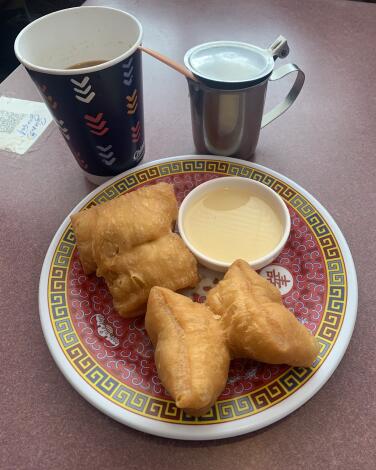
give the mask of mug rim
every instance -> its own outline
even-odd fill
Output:
[[[226,40],[220,40],[218,41],[211,41],[199,44],[189,49],[184,56],[184,64],[197,78],[209,83],[213,84],[215,88],[220,88],[221,86],[225,89],[237,86],[239,89],[248,87],[261,82],[268,78],[274,69],[274,60],[272,56],[267,50],[255,45],[240,41]],[[260,74],[251,79],[239,80],[218,80],[205,74],[199,73],[192,65],[190,60],[193,54],[201,49],[203,49],[208,46],[214,48],[218,47],[224,45],[237,46],[253,50],[262,56],[266,59],[266,66]]]
[[[252,82],[248,81],[242,84],[239,82],[234,83],[224,82],[220,82],[212,81],[208,79],[204,79],[200,77],[200,80],[196,81],[190,78],[186,77],[189,84],[195,85],[206,90],[206,91],[216,93],[214,92],[235,93],[243,93],[248,90],[260,86],[264,86],[268,82],[273,70],[269,74],[259,79]],[[227,84],[227,87],[222,86],[220,85]],[[240,85],[242,86],[235,86]]]
[[[79,6],[56,11],[43,16],[35,20],[23,28],[16,37],[14,44],[14,51],[17,58],[27,69],[42,73],[47,73],[53,75],[80,75],[104,70],[124,60],[132,55],[138,48],[141,45],[143,36],[143,30],[141,22],[133,15],[117,8],[102,6]],[[84,9],[88,9],[111,10],[129,17],[137,24],[139,31],[138,37],[132,46],[123,53],[110,60],[100,64],[93,66],[77,69],[50,68],[36,65],[28,61],[20,54],[19,45],[23,35],[37,23],[39,23],[53,16],[64,14],[66,12],[76,10],[82,10]]]

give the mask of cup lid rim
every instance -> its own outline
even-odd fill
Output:
[[[205,80],[218,84],[222,84],[233,85],[238,84],[241,86],[247,83],[259,82],[262,79],[267,77],[272,71],[274,67],[274,60],[272,54],[266,49],[247,43],[239,41],[225,41],[213,41],[200,44],[193,47],[186,52],[184,56],[184,64],[194,75]],[[214,48],[221,47],[224,46],[236,46],[254,51],[265,58],[266,62],[265,67],[261,70],[259,74],[250,78],[243,80],[217,80],[214,78],[203,73],[199,73],[193,66],[191,63],[192,56],[196,53],[207,48]]]

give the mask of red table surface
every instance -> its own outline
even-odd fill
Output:
[[[301,95],[291,111],[263,130],[254,160],[293,179],[314,195],[331,213],[343,231],[353,253],[358,275],[360,300],[355,331],[347,352],[329,382],[305,405],[283,420],[258,432],[226,440],[200,443],[169,440],[144,434],[113,421],[94,408],[76,393],[57,368],[48,350],[40,327],[37,302],[39,276],[45,253],[55,232],[67,214],[93,187],[80,172],[56,126],[52,124],[26,155],[20,156],[0,150],[0,204],[1,386],[0,469],[61,469],[90,468],[163,469],[172,468],[209,469],[239,468],[260,469],[373,468],[375,464],[375,304],[376,109],[375,75],[376,5],[347,1],[252,0],[130,1],[86,2],[111,5],[135,14],[145,27],[144,44],[180,61],[187,49],[198,43],[220,39],[241,40],[267,47],[280,33],[288,38],[291,51],[289,59],[305,71],[307,79]],[[143,60],[147,161],[166,156],[194,153],[190,124],[188,92],[185,80],[173,71],[146,56]],[[35,100],[41,97],[21,66],[0,85],[0,95]],[[286,92],[288,83],[269,85],[268,107]]]

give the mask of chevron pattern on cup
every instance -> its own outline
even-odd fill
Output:
[[[138,105],[138,99],[137,90],[135,89],[132,94],[133,95],[128,95],[126,98],[128,102],[127,105],[128,110],[127,113],[128,115],[132,115],[137,111]]]
[[[78,153],[74,153],[74,156],[81,167],[85,170],[89,169],[88,168],[88,164],[82,159],[81,158],[80,152],[76,152]]]
[[[91,102],[95,96],[95,92],[91,91],[92,87],[89,83],[89,78],[90,77],[86,76],[80,81],[73,79],[70,80],[72,84],[76,85],[77,86],[72,89],[77,93],[75,96],[76,99],[87,104]]]
[[[131,133],[132,141],[133,143],[137,143],[140,139],[141,135],[141,126],[139,120],[135,126],[131,126]]]
[[[133,58],[129,58],[131,59],[123,64],[122,65],[123,70],[124,68],[123,75],[123,84],[129,86],[132,84],[133,80],[133,74],[134,68],[132,64],[133,64]]]
[[[134,153],[133,158],[134,161],[139,161],[143,158],[145,151],[145,144],[143,141],[143,143],[139,149]]]
[[[62,120],[58,120],[57,123],[59,127],[62,134],[66,140],[70,140],[69,130],[64,126],[64,121]]]
[[[42,85],[40,89],[41,91],[45,96],[51,108],[55,110],[57,108],[58,104],[54,99],[52,96],[47,94],[47,87],[46,85]]]
[[[86,125],[90,128],[90,132],[96,135],[101,136],[105,135],[109,130],[109,128],[105,127],[107,123],[108,122],[103,119],[103,113],[99,113],[95,116],[94,116],[87,114],[84,117],[86,121]]]
[[[102,157],[102,161],[105,165],[109,166],[113,164],[116,160],[115,156],[114,158],[114,152],[110,149],[112,149],[112,145],[105,146],[107,147],[97,145],[96,148],[99,150],[98,155]]]

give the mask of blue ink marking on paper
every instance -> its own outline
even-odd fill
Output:
[[[47,121],[46,117],[39,115],[40,114],[31,113],[28,118],[17,130],[18,134],[24,137],[31,138],[35,138],[39,136],[41,129],[42,131]]]

